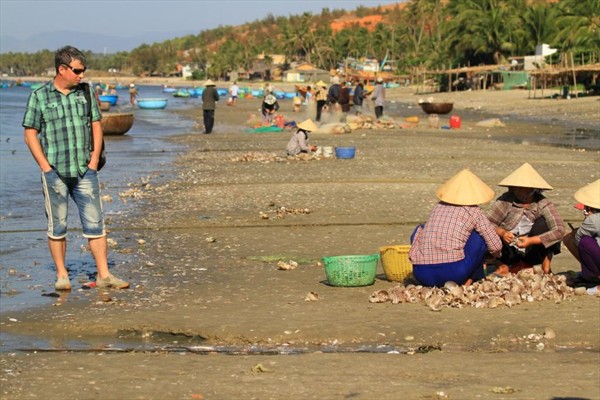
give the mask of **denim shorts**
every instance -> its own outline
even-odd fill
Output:
[[[97,171],[88,169],[82,177],[70,178],[61,177],[54,169],[42,175],[42,182],[45,200],[46,215],[48,220],[48,236],[53,239],[61,239],[67,236],[68,197],[71,197],[77,205],[82,226],[83,236],[87,238],[96,238],[105,236],[105,230],[98,175]]]

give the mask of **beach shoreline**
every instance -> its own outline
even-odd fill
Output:
[[[171,166],[178,179],[147,187],[135,212],[116,219],[110,229],[121,250],[130,250],[131,263],[114,271],[133,283],[130,291],[75,291],[58,306],[0,315],[1,332],[38,338],[28,350],[1,353],[3,398],[16,399],[28,396],[60,397],[66,380],[77,398],[232,398],[247,394],[249,398],[398,398],[398,393],[407,398],[498,398],[498,389],[522,398],[582,397],[599,398],[600,302],[591,296],[573,297],[558,303],[546,301],[492,309],[445,309],[437,313],[420,304],[370,304],[368,298],[373,291],[390,287],[380,268],[374,286],[340,289],[327,285],[320,258],[328,255],[374,253],[382,245],[406,243],[415,225],[425,220],[435,201],[434,189],[460,169],[468,167],[500,194],[495,183],[527,160],[556,188],[548,194],[566,221],[577,223],[582,217],[574,208],[573,191],[600,176],[600,152],[579,149],[502,141],[503,137],[559,135],[568,127],[590,124],[598,117],[598,98],[529,100],[524,92],[467,92],[417,95],[408,89],[389,90],[388,101],[402,104],[401,113],[422,118],[416,126],[390,130],[358,130],[345,135],[313,134],[310,141],[323,146],[357,146],[357,157],[353,160],[236,162],[245,154],[282,155],[290,132],[252,135],[241,132],[260,104],[258,99],[241,99],[238,107],[217,106],[215,135],[188,132],[171,139],[187,149]],[[455,113],[465,110],[498,114],[506,126],[495,128],[478,128],[476,119],[463,118],[461,130],[430,129],[416,101],[426,97],[455,102]],[[579,269],[575,259],[565,250],[552,262],[555,274]],[[275,218],[277,206],[310,209],[311,213]],[[297,259],[301,265],[292,271],[277,271],[277,260]],[[197,108],[181,112],[200,123],[201,111]],[[287,102],[281,108],[288,119],[298,119]],[[539,337],[548,327],[557,333],[554,339]],[[308,292],[319,293],[320,301],[304,301]],[[35,342],[49,348],[49,352],[35,351]],[[551,376],[561,376],[561,381],[548,385]],[[287,356],[295,350],[306,349],[306,354]],[[512,117],[544,121],[536,124]],[[224,358],[227,349],[239,352]],[[71,351],[79,345],[86,351]]]

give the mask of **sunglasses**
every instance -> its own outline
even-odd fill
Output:
[[[79,68],[75,68],[67,64],[62,64],[65,66],[69,68],[75,75],[79,75],[83,74],[86,70],[86,68],[85,67],[81,69]]]

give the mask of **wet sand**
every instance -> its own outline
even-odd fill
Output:
[[[374,286],[341,289],[327,285],[320,257],[332,255],[376,253],[380,245],[407,244],[414,225],[425,220],[435,201],[435,188],[466,166],[501,194],[495,183],[528,160],[555,189],[547,193],[565,220],[577,225],[582,216],[574,207],[573,191],[600,176],[599,152],[540,144],[544,138],[562,137],[569,128],[598,125],[599,98],[563,100],[529,100],[526,92],[477,92],[431,95],[455,100],[455,113],[463,116],[461,130],[430,129],[415,100],[429,97],[399,90],[388,90],[390,109],[395,109],[398,122],[404,125],[401,116],[420,115],[421,121],[416,127],[388,130],[360,130],[341,135],[313,134],[310,141],[321,146],[357,146],[357,157],[352,160],[242,162],[233,160],[250,153],[282,155],[291,133],[248,134],[241,132],[250,114],[257,114],[258,100],[241,100],[236,108],[218,105],[214,135],[192,132],[173,139],[187,148],[171,167],[178,178],[171,181],[156,180],[142,189],[136,210],[112,220],[110,237],[118,243],[116,250],[131,256],[130,262],[113,270],[133,284],[127,291],[77,290],[48,307],[1,316],[0,329],[7,338],[16,337],[19,345],[0,355],[2,399],[38,398],[127,399],[333,398],[385,399],[408,398],[600,398],[600,299],[577,295],[559,303],[543,301],[493,309],[445,309],[435,313],[422,304],[369,304],[368,297],[373,291],[390,287],[380,265]],[[580,269],[566,249],[553,260],[553,273]],[[497,114],[507,126],[500,128],[480,128],[476,121]],[[275,218],[276,207],[307,208],[312,212]],[[298,260],[299,267],[290,271],[277,270],[277,260]],[[282,111],[291,120],[294,116],[289,102],[282,102]],[[309,302],[304,300],[308,292],[317,292],[320,300]],[[547,327],[557,333],[553,339],[542,336]],[[201,110],[190,110],[186,115],[198,119]]]

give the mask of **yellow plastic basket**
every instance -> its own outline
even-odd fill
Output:
[[[408,277],[412,272],[412,265],[409,260],[408,254],[411,246],[409,245],[397,245],[395,246],[385,246],[379,248],[383,269],[389,281],[402,281]]]

